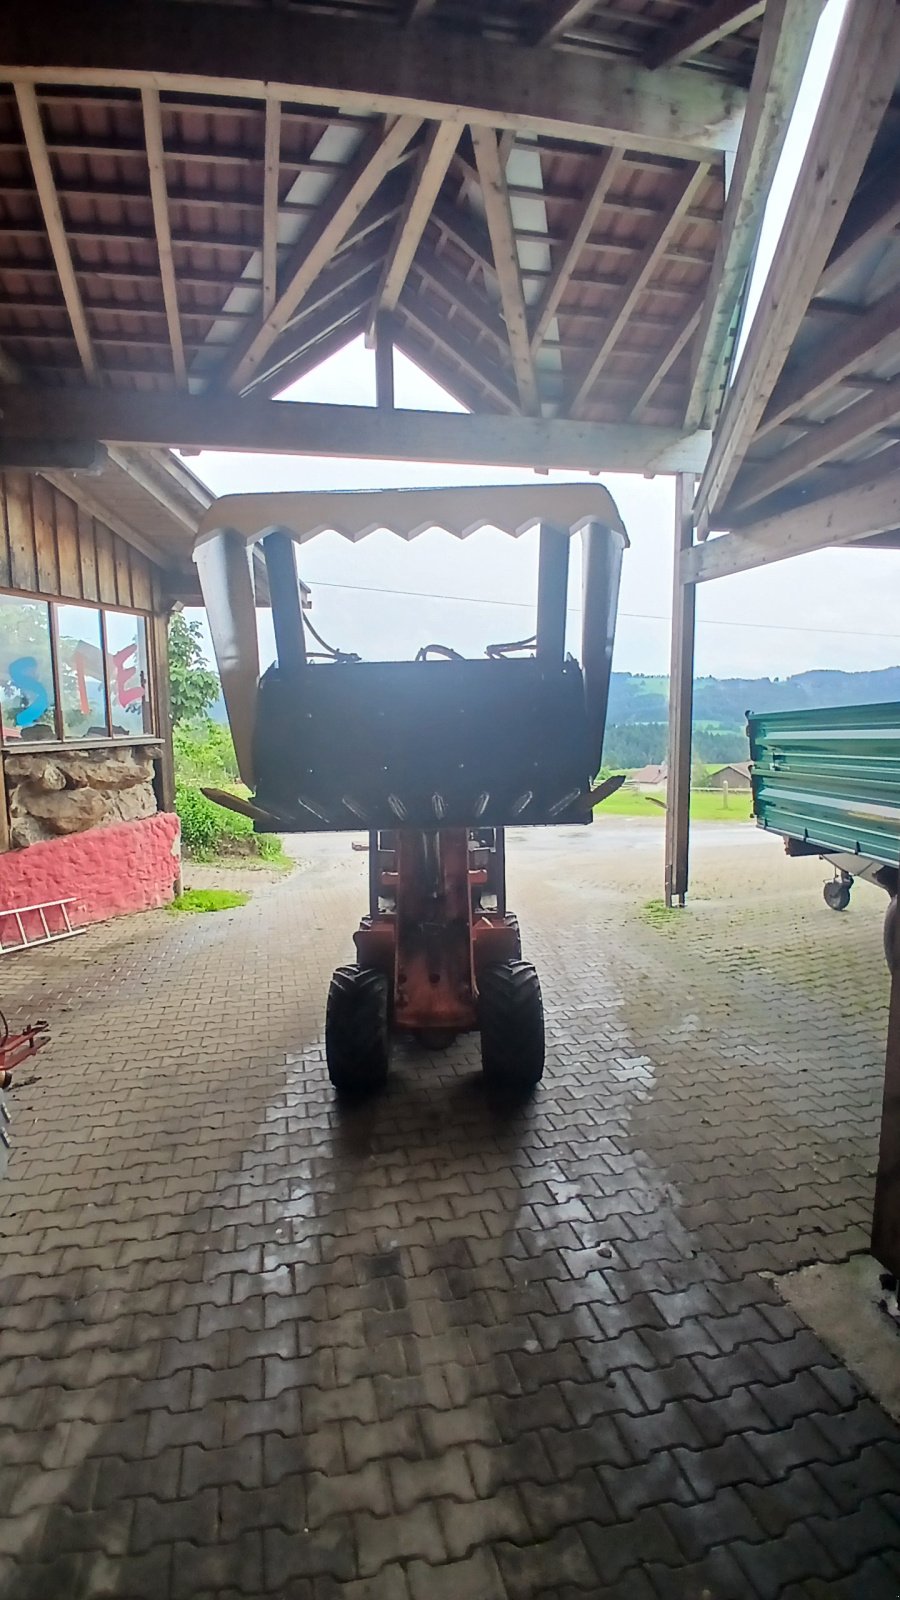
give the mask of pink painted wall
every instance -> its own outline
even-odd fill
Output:
[[[180,868],[179,820],[174,814],[162,813],[150,817],[98,827],[0,854],[0,911],[74,896],[76,904],[68,908],[73,924],[106,920],[117,915],[162,906],[172,899],[175,880]],[[6,942],[10,923],[3,923]]]

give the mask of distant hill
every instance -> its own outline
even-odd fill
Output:
[[[801,673],[785,679],[701,678],[694,681],[694,754],[700,761],[725,763],[748,758],[745,722],[747,712],[803,709],[807,707],[900,701],[900,665],[873,672],[853,672],[822,670]],[[603,765],[631,768],[666,760],[668,677],[613,672],[611,682]],[[215,722],[228,722],[222,695],[209,713]]]
[[[726,763],[747,758],[746,713],[802,709],[806,707],[870,703],[900,700],[900,666],[872,672],[818,670],[797,674],[786,679],[698,678],[694,687],[694,755],[702,761]],[[659,676],[612,673],[603,765],[629,767],[663,761],[666,755],[668,678]]]

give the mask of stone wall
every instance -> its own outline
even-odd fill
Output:
[[[151,751],[146,745],[91,750],[10,752],[5,756],[4,765],[9,809],[11,847],[18,848],[116,822],[128,822],[156,815],[157,807],[153,786],[154,767]]]

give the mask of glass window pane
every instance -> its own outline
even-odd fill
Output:
[[[100,620],[99,611],[77,605],[57,605],[55,609],[58,635],[58,655],[63,737],[69,739],[104,736],[108,733]]]
[[[134,735],[152,731],[147,654],[146,624],[143,618],[135,615],[109,611],[105,615],[107,642],[107,667],[109,680],[113,735]]]
[[[51,660],[49,609],[47,603],[0,595],[0,706],[4,739],[9,743],[55,738],[55,698]]]

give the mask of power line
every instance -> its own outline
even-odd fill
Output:
[[[327,580],[313,580],[312,588],[331,588],[351,592],[361,592],[396,597],[415,598],[527,610],[533,610],[533,603],[494,598],[485,598],[468,595],[442,594],[429,591],[408,590],[361,584],[350,585]],[[783,631],[791,633],[806,633],[855,638],[898,639],[898,632],[885,632],[849,630],[837,628],[740,621],[707,617],[698,619],[700,626],[708,625],[764,631]],[[631,620],[644,620],[670,623],[670,618],[664,614],[637,613],[620,610],[618,616]],[[581,615],[581,607],[568,607],[568,614]]]

